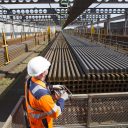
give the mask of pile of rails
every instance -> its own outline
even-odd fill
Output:
[[[54,43],[49,47],[49,48],[46,54],[45,53],[45,58],[47,58],[51,63],[51,67],[49,72],[48,79],[49,82],[53,82],[53,83],[57,81],[57,82],[62,83],[68,84],[79,80],[79,82],[80,80],[81,82],[84,77],[84,75],[81,69],[77,63],[76,59],[75,58],[72,54],[69,47],[64,38],[61,33],[61,36],[60,34]]]
[[[127,55],[122,54],[114,51],[107,48],[102,47],[98,45],[89,44],[88,42],[84,42],[83,40],[79,40],[74,37],[71,37],[67,35],[65,35],[66,38],[71,48],[75,54],[75,55],[78,59],[79,62],[84,70],[85,74],[106,74],[110,73],[114,74],[118,73],[128,73],[128,59]]]
[[[92,93],[111,92],[128,91],[128,57],[125,55],[114,51],[107,48],[102,47],[96,44],[91,44],[80,39],[73,37],[64,34],[64,38],[62,35],[59,35],[55,42],[53,43],[45,55],[45,56],[48,60],[52,62],[48,77],[48,81],[52,83],[52,84],[56,84],[58,83],[67,85],[70,90],[74,93]]]
[[[25,41],[21,43],[13,44],[8,46],[8,49],[9,57],[11,61],[22,54],[31,50],[32,49],[38,44],[43,41],[43,38],[39,37],[41,38],[36,39],[38,40],[33,39],[26,41]],[[0,48],[0,66],[3,66],[6,62],[6,60],[4,48]]]

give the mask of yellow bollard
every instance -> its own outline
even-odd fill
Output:
[[[93,36],[95,32],[95,29],[93,25],[91,25],[91,42],[93,42]]]
[[[48,41],[50,41],[50,35],[51,29],[50,31],[50,27],[49,25],[47,31],[48,37]]]
[[[11,32],[11,39],[14,39],[14,34],[15,33]]]
[[[21,44],[23,40],[23,36],[21,32]]]
[[[8,46],[6,41],[6,37],[4,32],[2,32],[3,43],[2,47],[4,48],[4,53],[5,55],[6,61],[5,65],[6,64],[10,63],[9,53],[8,50]]]

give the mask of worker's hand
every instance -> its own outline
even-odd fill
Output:
[[[61,95],[63,90],[61,89],[63,89],[63,85],[52,85],[51,92],[53,100],[55,101],[61,98]]]
[[[52,96],[53,100],[56,101],[60,99],[61,97],[61,95],[56,93],[53,95]]]
[[[61,98],[65,100],[65,101],[69,99],[68,93],[66,92],[64,92],[61,96]]]
[[[55,89],[59,90],[63,89],[63,85],[53,85],[53,89],[54,89],[57,90]]]

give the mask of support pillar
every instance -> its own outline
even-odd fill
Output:
[[[51,34],[50,26],[48,26],[47,31],[48,39],[48,43],[50,40],[50,32]]]
[[[11,36],[11,39],[14,39],[15,28],[14,27],[13,16],[10,17],[11,19],[12,20],[10,30],[11,28],[10,32]]]
[[[93,21],[91,21],[91,41],[92,43],[94,39],[93,35],[94,36],[95,31],[93,23]]]
[[[97,33],[98,37],[97,35],[98,41],[99,43],[100,41],[100,30],[99,23],[100,19],[98,17],[97,22]]]
[[[22,26],[23,30],[22,28],[23,32],[22,30],[23,34],[22,35],[25,40],[25,29],[24,22],[23,22]]]
[[[111,35],[111,31],[110,22],[110,15],[108,15],[107,18],[107,33],[105,34],[110,35]]]
[[[127,35],[127,31],[128,23],[128,9],[125,13],[125,20],[124,31],[124,35]]]

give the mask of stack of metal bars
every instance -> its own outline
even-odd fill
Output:
[[[96,44],[90,44],[88,41],[86,44],[77,38],[78,39],[70,37],[72,36],[64,35],[65,39],[61,33],[56,40],[51,44],[45,53],[45,57],[52,63],[49,71],[48,80],[51,84],[62,84],[67,85],[67,86],[72,92],[76,94],[83,93],[92,93],[113,92],[120,92],[128,91],[128,57],[125,55],[106,48],[100,46]]]
[[[35,40],[31,40],[29,41],[25,41],[27,42],[17,44],[11,45],[8,46],[8,50],[10,61],[12,61],[12,60],[26,52],[27,52],[33,48],[35,47]],[[3,48],[0,48],[0,66],[2,66],[6,63],[6,59],[4,53],[5,55],[5,52]]]
[[[75,84],[75,81],[83,81],[84,76],[85,78],[84,74],[79,66],[77,66],[75,58],[73,57],[68,45],[65,41],[63,36],[61,34],[52,45],[49,49],[47,53],[45,54],[45,58],[46,58],[51,62],[51,66],[48,77],[48,81],[51,82],[56,82],[56,81],[60,83],[62,82],[66,84],[66,83],[69,84],[74,82]]]

